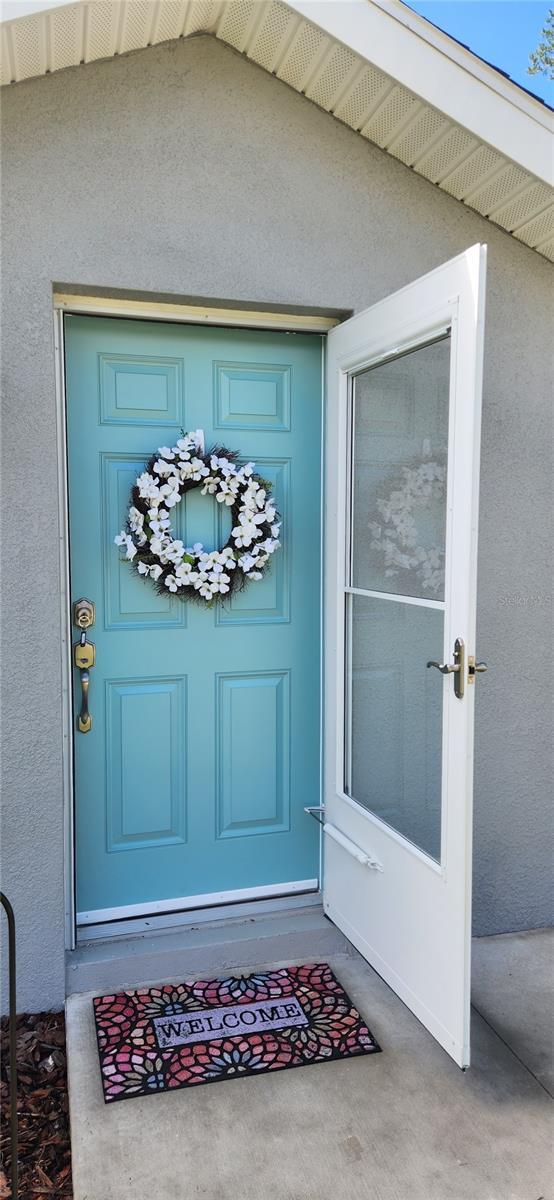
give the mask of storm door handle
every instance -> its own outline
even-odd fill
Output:
[[[443,674],[454,674],[454,691],[457,698],[462,699],[465,693],[466,673],[466,657],[464,640],[460,638],[456,638],[454,649],[454,662],[442,664],[433,660],[427,661],[427,668],[434,667]]]

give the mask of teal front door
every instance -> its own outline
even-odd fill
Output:
[[[76,874],[78,921],[82,924],[316,888],[318,873],[317,827],[303,809],[319,803],[320,751],[320,634],[321,338],[315,336],[68,315],[65,324],[72,603],[84,597],[95,604],[95,624],[87,633],[97,650],[89,686],[90,732],[78,732],[77,718],[81,702],[81,674],[74,670]],[[281,542],[266,576],[229,600],[204,609],[170,594],[161,596],[123,560],[113,538],[124,525],[131,486],[152,453],[192,429],[203,429],[206,446],[222,444],[256,463],[256,470],[272,483],[282,522]],[[230,511],[196,489],[181,501],[175,524],[186,545],[201,541],[208,550],[225,544]]]

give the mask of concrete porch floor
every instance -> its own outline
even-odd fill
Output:
[[[552,935],[545,931],[483,939],[476,942],[471,1070],[462,1073],[394,994],[334,928],[325,953],[310,953],[309,944],[319,939],[307,930],[305,952],[294,939],[294,953],[283,960],[283,944],[268,937],[263,944],[265,958],[248,961],[248,938],[237,955],[241,970],[326,958],[383,1047],[381,1055],[243,1079],[105,1106],[102,1096],[91,1005],[92,992],[68,997],[67,1023],[74,1190],[75,1200],[310,1200],[520,1200],[552,1200],[552,1102],[548,1093],[551,1032]],[[184,952],[182,969],[172,980],[205,972],[188,969]]]

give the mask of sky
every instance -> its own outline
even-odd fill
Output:
[[[515,81],[554,105],[554,84],[543,75],[527,75],[527,69],[530,53],[536,48],[551,5],[540,0],[407,0],[411,8],[468,46],[474,52],[509,74]]]

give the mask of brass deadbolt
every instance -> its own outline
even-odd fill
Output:
[[[95,604],[84,597],[74,603],[74,624],[81,629],[85,630],[91,627],[95,621]]]

